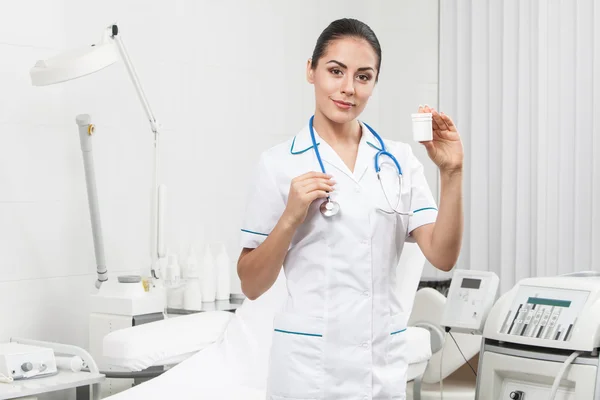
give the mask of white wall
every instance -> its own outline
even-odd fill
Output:
[[[0,269],[0,342],[17,335],[87,345],[88,294],[93,292],[95,266],[81,154],[74,117],[79,113],[90,113],[97,128],[94,146],[100,205],[109,273],[135,270],[148,267],[149,192],[152,167],[152,136],[123,64],[114,65],[103,72],[53,87],[30,87],[28,72],[35,61],[63,50],[97,42],[104,27],[116,21],[155,113],[163,127],[163,181],[168,187],[168,240],[172,250],[191,243],[199,250],[204,243],[224,241],[233,262],[239,253],[237,242],[248,174],[261,151],[294,135],[306,123],[313,110],[312,88],[305,80],[305,65],[319,33],[331,20],[345,16],[357,17],[372,25],[384,48],[381,81],[363,118],[386,137],[412,142],[409,115],[421,104],[437,105],[437,66],[438,16],[436,0],[392,2],[326,1],[166,1],[0,0]],[[436,191],[436,172],[423,150],[415,145],[416,152],[426,166],[430,183]]]

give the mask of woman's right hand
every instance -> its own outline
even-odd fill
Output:
[[[331,175],[318,172],[309,172],[293,179],[291,183],[286,207],[282,217],[295,228],[303,223],[307,215],[309,207],[314,200],[327,197],[329,192],[333,192],[335,183],[332,179]]]

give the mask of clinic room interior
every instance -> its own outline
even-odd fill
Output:
[[[600,2],[593,0],[307,0],[303,1],[251,0],[1,0],[0,5],[0,305],[0,399],[108,399],[353,400],[357,399],[444,400],[600,400]]]

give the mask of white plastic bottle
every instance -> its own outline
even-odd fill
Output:
[[[186,286],[183,295],[183,308],[187,310],[199,311],[202,310],[202,291],[200,274],[200,270],[195,253],[191,245],[186,262],[185,269]]]
[[[169,254],[165,274],[165,284],[167,287],[171,287],[179,285],[181,277],[181,268],[178,262],[176,254]]]
[[[216,299],[216,289],[215,260],[212,254],[211,247],[207,245],[203,254],[202,269],[201,268],[202,274],[201,284],[202,298],[202,302],[214,302]]]
[[[173,254],[169,254],[168,263],[166,269],[165,285],[168,291],[167,299],[168,307],[171,308],[181,308],[183,305],[183,294],[179,286],[181,282],[181,268],[177,260],[177,255]]]
[[[217,244],[218,251],[215,264],[217,269],[217,283],[216,300],[230,300],[231,289],[230,274],[231,276],[230,269],[231,269],[229,257],[228,257],[225,245],[222,243]]]
[[[189,246],[185,263],[183,273],[185,278],[192,277],[199,277],[200,275],[199,267],[196,254],[194,250],[193,246]]]

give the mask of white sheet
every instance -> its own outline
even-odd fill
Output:
[[[257,376],[266,377],[266,371],[259,371],[266,360],[257,359],[255,363],[240,368],[238,361],[256,353],[254,349],[247,353],[235,353],[230,344],[223,341],[208,347],[156,378],[119,394],[109,397],[110,400],[157,399],[183,400],[202,399],[252,400],[256,399],[264,400],[266,395],[265,382],[257,381],[252,382]],[[408,379],[411,380],[422,373],[430,356],[429,343],[429,333],[426,329],[412,327],[407,329],[408,340],[411,344],[408,356],[411,364],[409,368]],[[252,369],[256,372],[249,376],[245,374]]]
[[[158,377],[119,394],[109,397],[111,400],[154,399],[204,399],[251,400],[256,399],[265,400],[266,389],[268,357],[273,329],[272,320],[275,313],[281,309],[287,291],[282,274],[271,289],[255,301],[246,300],[229,323],[221,340],[211,345]],[[422,373],[424,364],[431,355],[428,330],[420,328],[409,327],[406,333],[410,342],[408,360],[417,367],[409,369],[409,374]]]
[[[130,400],[134,399],[147,400],[161,399],[178,400],[206,399],[215,400],[221,399],[234,400],[265,400],[265,391],[257,388],[236,384],[238,374],[232,366],[227,364],[228,357],[224,356],[223,347],[215,344],[196,354],[192,357],[161,375],[147,382],[107,398],[111,400]]]

